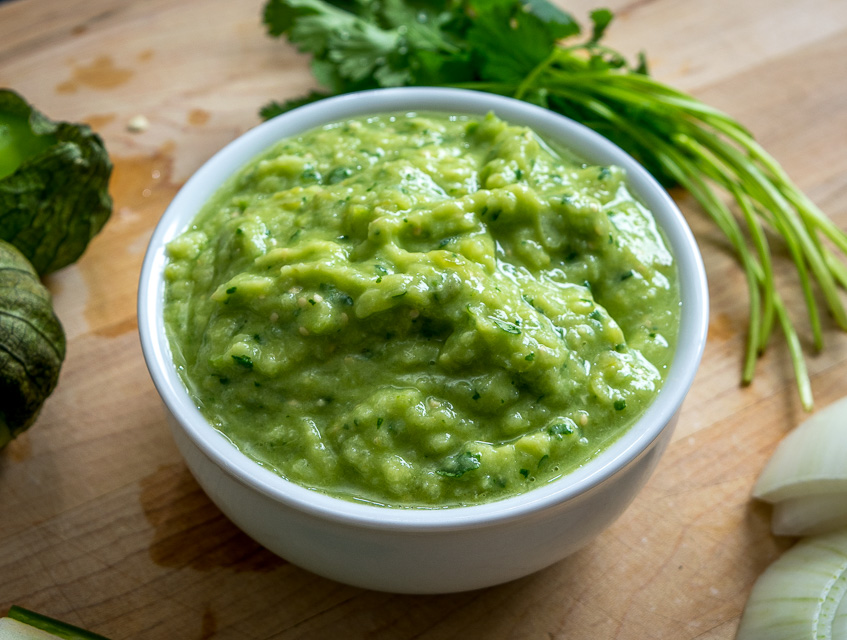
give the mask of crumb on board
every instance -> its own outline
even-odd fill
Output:
[[[127,130],[132,133],[141,133],[147,130],[149,126],[149,122],[147,118],[143,115],[136,115],[129,120],[127,124]]]

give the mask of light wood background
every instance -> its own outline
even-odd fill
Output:
[[[710,279],[712,306],[707,350],[674,439],[652,480],[622,518],[583,551],[535,575],[488,590],[445,596],[410,597],[363,591],[319,578],[268,553],[230,524],[199,489],[176,451],[142,359],[136,330],[135,295],[141,260],[154,225],[179,186],[218,148],[259,122],[256,111],[269,99],[297,96],[313,86],[306,60],[285,43],[268,39],[260,25],[261,0],[17,0],[0,5],[0,85],[15,88],[54,119],[87,121],[103,135],[115,164],[113,217],[79,262],[47,279],[70,341],[59,385],[35,426],[0,454],[0,614],[14,603],[81,625],[113,638],[418,638],[731,639],[754,578],[793,541],[769,535],[769,509],[748,499],[752,483],[780,437],[803,418],[784,344],[778,338],[759,365],[753,386],[738,385],[747,313],[744,280],[722,237],[688,197],[675,193],[700,243]],[[608,4],[617,14],[608,42],[630,55],[647,50],[654,75],[725,110],[750,127],[801,186],[842,228],[847,227],[847,3],[843,0],[612,0]],[[819,408],[847,394],[847,337],[826,321],[826,351],[808,359]],[[791,308],[809,353],[809,336],[787,263],[780,259]],[[576,0],[560,3],[582,20],[595,2]],[[150,122],[145,132],[131,133],[126,125],[138,115]]]

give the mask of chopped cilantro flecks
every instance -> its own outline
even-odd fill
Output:
[[[512,334],[517,335],[521,334],[520,328],[515,324],[504,321],[497,318],[492,318],[492,320],[497,327],[506,332]]]
[[[330,172],[327,178],[327,184],[335,184],[342,181],[348,177],[352,176],[352,172],[349,168],[343,167],[337,167]]]
[[[466,473],[479,468],[481,455],[478,453],[472,453],[466,450],[465,452],[451,458],[447,466],[436,471],[437,474],[447,477],[456,478],[460,477]]]
[[[252,371],[253,366],[253,362],[251,358],[247,356],[239,355],[232,355],[233,361],[240,366],[245,368]]]
[[[576,430],[576,424],[567,418],[566,421],[558,422],[548,427],[547,431],[549,435],[560,439],[567,435],[573,434]]]

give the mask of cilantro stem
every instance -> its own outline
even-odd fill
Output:
[[[847,289],[847,267],[834,256],[830,252],[826,252],[825,259],[834,277],[843,288]]]
[[[786,240],[786,245],[795,264],[803,292],[815,344],[818,349],[822,342],[822,332],[819,315],[809,276],[801,249],[788,231],[782,219],[774,215],[770,222]],[[683,147],[703,160],[701,164],[709,177],[732,193],[740,193],[740,186],[728,175],[720,171],[720,163],[726,159],[721,152],[725,150],[713,144],[711,153],[707,151],[699,144],[687,137],[679,136],[676,141]],[[774,287],[772,275],[765,275],[765,286]],[[749,206],[749,201],[740,202],[736,199],[742,211],[746,215],[745,206]],[[751,185],[745,185],[749,193]],[[751,220],[747,220],[749,228]],[[761,349],[766,346],[763,342]]]
[[[794,367],[796,381],[801,402],[805,410],[811,411],[813,407],[813,402],[811,386],[800,341],[781,300],[777,299],[775,306],[777,313],[789,350]]]
[[[547,70],[560,56],[562,50],[558,49],[554,49],[548,57],[536,66],[518,86],[517,90],[513,94],[514,98],[523,100],[527,92],[532,88],[540,74]]]
[[[831,273],[818,249],[818,245],[812,239],[806,227],[796,213],[771,182],[752,164],[744,161],[744,157],[732,147],[727,145],[725,150],[738,174],[751,180],[750,188],[761,192],[760,200],[765,208],[771,212],[775,219],[781,220],[783,226],[781,233],[791,251],[801,251],[816,278],[835,320],[842,329],[847,329],[847,315],[839,298],[836,286]],[[805,273],[801,258],[795,260],[802,278]],[[805,282],[803,286],[809,290],[805,294],[814,301],[810,283]]]
[[[771,333],[774,319],[775,288],[770,250],[764,230],[754,211],[750,200],[736,183],[731,183],[729,187],[735,200],[739,205],[749,229],[762,268],[763,276],[762,280],[763,298],[762,322],[760,331],[759,352],[764,351]],[[745,376],[744,381],[748,383],[752,381],[753,372],[749,371],[749,376]]]
[[[752,380],[756,361],[763,343],[761,324],[762,313],[759,283],[766,280],[761,266],[757,265],[746,247],[741,229],[729,210],[711,188],[695,173],[691,173],[690,161],[681,155],[674,158],[676,154],[672,151],[671,156],[675,165],[679,168],[677,179],[701,204],[730,240],[742,264],[747,282],[750,316],[744,362],[742,370],[742,380],[746,385]]]

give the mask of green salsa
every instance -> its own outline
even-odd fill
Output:
[[[517,494],[551,481],[585,463],[626,430],[656,397],[671,359],[677,335],[680,303],[675,262],[650,212],[629,194],[622,169],[589,165],[545,143],[529,129],[510,125],[497,118],[410,114],[368,117],[332,124],[280,142],[231,178],[167,250],[165,320],[176,365],[201,412],[245,454],[293,482],[336,496],[391,506],[438,507],[481,503]]]

